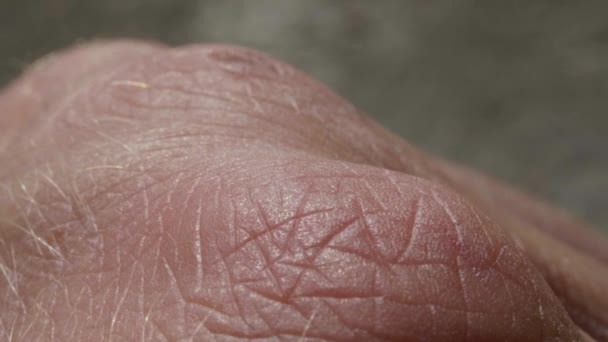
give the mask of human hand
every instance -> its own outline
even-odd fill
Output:
[[[252,50],[222,46],[193,46],[174,49],[143,43],[123,41],[91,44],[41,60],[0,95],[0,339],[14,341],[248,340],[261,339],[296,340],[517,340],[608,340],[608,244],[603,236],[566,215],[469,169],[426,155],[357,112],[355,108],[294,68]]]

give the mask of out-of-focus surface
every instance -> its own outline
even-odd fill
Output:
[[[559,206],[569,208],[583,218],[608,230],[608,20],[608,1],[569,2],[561,1],[481,1],[466,0],[437,2],[419,1],[343,1],[321,0],[295,1],[269,0],[248,1],[130,0],[48,0],[44,1],[0,0],[0,84],[5,84],[32,61],[48,52],[93,38],[108,37],[137,37],[159,40],[174,44],[194,42],[225,42],[241,44],[260,49],[286,60],[322,80],[386,126],[428,151],[466,163],[513,183]]]

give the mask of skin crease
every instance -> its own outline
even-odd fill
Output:
[[[0,95],[0,334],[2,340],[118,341],[145,340],[328,340],[481,341],[485,340],[538,341],[608,340],[607,245],[605,238],[561,211],[548,207],[476,172],[427,155],[380,127],[320,84],[287,65],[255,51],[230,46],[191,46],[171,49],[154,44],[122,41],[90,44],[41,60]]]

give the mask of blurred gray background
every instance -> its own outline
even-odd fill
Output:
[[[122,37],[141,37],[175,44],[195,42],[230,42],[257,48],[284,59],[320,79],[392,130],[428,151],[471,165],[519,186],[608,230],[608,114],[608,2],[540,0],[514,1],[401,1],[259,0],[255,1],[139,0],[0,0],[0,85],[4,85],[35,59],[53,50],[93,38]]]

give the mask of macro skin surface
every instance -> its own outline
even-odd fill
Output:
[[[135,42],[108,42],[81,47],[39,62],[0,96],[0,164],[0,337],[10,341],[261,340],[364,341],[456,341],[463,340],[560,341],[583,340],[579,326],[598,339],[606,338],[606,298],[600,290],[607,282],[603,240],[572,232],[573,220],[548,208],[548,214],[520,213],[502,185],[492,183],[490,196],[480,189],[479,176],[423,154],[358,113],[351,105],[293,68],[260,53],[242,48],[218,45],[171,48]],[[558,252],[584,272],[571,278],[570,265],[544,266]],[[593,277],[593,288],[577,277]],[[545,225],[532,223],[541,216]]]

